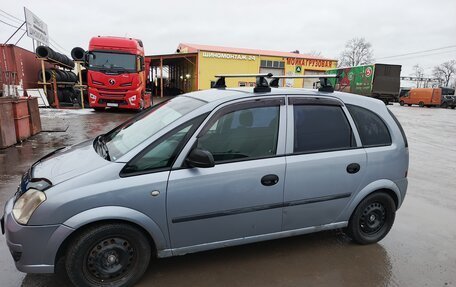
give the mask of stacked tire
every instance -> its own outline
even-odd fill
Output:
[[[50,82],[52,80],[52,76],[54,75],[57,82],[64,82],[75,83],[79,80],[77,76],[74,72],[57,69],[46,69],[45,72],[45,78],[46,82]],[[40,71],[38,75],[39,80],[43,82],[43,75],[41,71]]]
[[[38,46],[35,51],[37,55],[41,58],[49,59],[64,65],[66,67],[74,68],[75,66],[75,62],[65,55],[54,51],[52,48],[45,46]]]

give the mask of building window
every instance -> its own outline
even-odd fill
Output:
[[[283,61],[275,61],[265,60],[261,60],[260,63],[260,67],[265,68],[278,68],[283,69],[285,66],[285,62]]]

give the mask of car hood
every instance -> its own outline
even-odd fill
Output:
[[[110,162],[99,156],[95,151],[93,147],[93,139],[85,142],[69,147],[59,149],[47,155],[32,165],[32,178],[46,178],[54,185],[102,167],[108,165]]]

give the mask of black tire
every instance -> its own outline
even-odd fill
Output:
[[[141,277],[147,269],[150,260],[151,252],[151,247],[149,241],[141,231],[131,225],[112,223],[107,224],[92,226],[77,236],[72,242],[66,253],[65,266],[70,281],[76,286],[95,286],[99,287],[106,286],[114,287],[129,286],[133,286]]]
[[[357,207],[350,218],[347,230],[348,235],[356,242],[360,244],[370,244],[378,242],[386,236],[390,230],[394,222],[395,217],[396,207],[394,200],[387,193],[378,192],[370,195],[363,199]]]
[[[404,101],[401,101],[399,102],[400,106],[404,106]]]
[[[456,106],[451,106],[451,109],[455,109]]]
[[[412,104],[408,104],[408,106],[412,106]]]
[[[93,108],[95,112],[98,112],[105,111],[105,108],[97,107],[95,107]]]
[[[420,101],[422,102],[419,102],[419,106],[422,107],[424,107],[424,102]]]
[[[446,103],[442,103],[440,107],[445,109],[448,108],[448,104]]]

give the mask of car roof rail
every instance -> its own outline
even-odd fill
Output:
[[[269,82],[270,87],[275,87],[275,88],[279,87],[279,80],[282,79],[307,79],[305,78],[314,79],[319,79],[320,85],[319,89],[318,90],[322,92],[334,92],[334,88],[329,80],[330,79],[335,78],[336,82],[339,77],[339,76],[335,74],[330,74],[326,75],[294,75],[274,76],[270,77],[273,79]]]
[[[227,74],[215,75],[216,78],[218,78],[214,85],[213,84],[212,88],[222,89],[226,88],[226,85],[225,78],[241,78],[252,77],[256,78],[256,88],[255,86],[254,91],[255,93],[264,92],[269,92],[272,90],[271,89],[266,78],[270,78],[273,77],[273,73],[261,73],[259,74]]]

